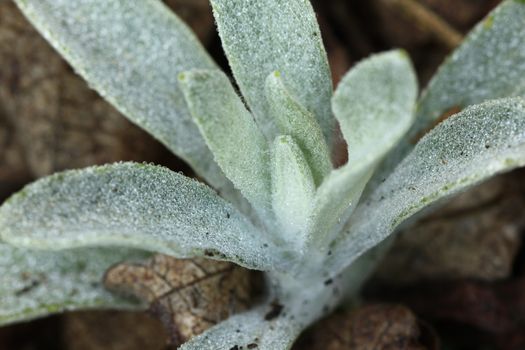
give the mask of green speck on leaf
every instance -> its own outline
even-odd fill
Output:
[[[59,173],[52,175],[53,176],[55,181],[60,182],[64,180],[64,174],[62,173]]]
[[[88,264],[84,261],[78,261],[76,264],[76,270],[80,271],[84,271],[86,269],[87,265]]]
[[[404,49],[400,49],[399,52],[400,55],[406,59],[410,59],[409,53],[405,50]]]
[[[23,199],[23,198],[27,197],[28,194],[26,189],[23,189],[17,193],[18,198]]]
[[[484,20],[483,24],[485,29],[489,29],[493,26],[494,20],[494,15],[490,15]],[[520,0],[521,2],[525,1],[525,0]]]
[[[519,162],[517,162],[513,159],[508,158],[504,160],[504,165],[509,167],[519,165]],[[521,0],[524,1],[525,1],[525,0]]]

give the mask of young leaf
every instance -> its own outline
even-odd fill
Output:
[[[425,90],[418,104],[417,117],[407,136],[389,155],[382,164],[369,185],[370,193],[385,179],[392,170],[411,150],[414,142],[426,132],[443,116],[447,116],[468,106],[484,102],[489,99],[518,96],[524,96],[525,92],[525,4],[519,0],[505,0],[483,21],[478,24],[466,38],[463,43],[441,66]]]
[[[194,68],[212,69],[216,66],[187,26],[174,14],[159,1],[97,0],[72,1],[68,0],[16,0],[18,6],[44,36],[87,82],[129,119],[146,130],[191,165],[194,170],[227,197],[232,190],[229,183],[215,163],[209,150],[192,120],[179,87],[177,77],[180,72]]]
[[[270,204],[270,194],[269,153],[266,139],[236,93],[226,75],[218,70],[184,72],[180,77],[181,87],[185,96],[192,115],[220,167],[228,177],[247,199],[257,208],[267,208]]]
[[[345,75],[336,90],[332,102],[332,107],[348,146],[348,167],[363,167],[373,165],[391,149],[405,133],[413,122],[413,112],[417,95],[417,82],[414,72],[407,54],[401,51],[392,51],[375,55],[359,63]]]
[[[376,55],[359,63],[346,74],[337,88],[332,101],[332,106],[348,146],[348,163],[341,168],[333,171],[326,179],[318,190],[312,223],[311,234],[315,246],[322,240],[329,242],[340,227],[335,224],[343,224],[351,213],[375,167],[381,159],[399,140],[409,128],[413,120],[413,112],[417,91],[417,83],[413,69],[407,56],[401,51],[392,51]]]
[[[215,259],[232,261],[246,267],[264,270],[278,268],[284,261],[279,258],[280,248],[270,241],[233,207],[219,197],[207,186],[162,167],[131,163],[120,163],[59,173],[37,181],[9,199],[0,209],[0,235],[3,240],[16,246],[38,249],[56,250],[87,246],[118,246],[135,247],[181,257],[203,256]]]
[[[328,106],[332,92],[332,85],[329,67],[315,15],[308,0],[251,0],[247,1],[229,0],[210,0],[224,49],[236,80],[240,88],[265,135],[272,141],[278,133],[273,120],[269,117],[267,101],[263,98],[265,81],[268,74],[277,70],[282,74],[284,80],[292,95],[296,97],[298,102],[315,115],[327,140],[331,140],[333,131],[333,119]]]
[[[419,104],[416,123],[409,133],[412,138],[431,126],[434,121],[444,113],[452,108],[461,109],[470,105],[477,104],[489,99],[518,96],[524,96],[525,92],[525,2],[521,0],[506,0],[499,6],[469,34],[463,43],[445,62],[431,81]]]
[[[511,98],[491,101],[471,107],[442,123],[420,140],[414,149],[384,182],[371,195],[364,203],[360,204],[342,236],[333,243],[333,259],[327,263],[335,273],[347,266],[366,250],[380,242],[405,220],[425,207],[478,183],[495,174],[525,165],[525,101],[521,98]]]
[[[59,252],[43,252],[21,249],[0,243],[0,325],[27,320],[59,312],[90,308],[135,309],[143,309],[140,304],[117,297],[105,290],[101,283],[105,270],[114,264],[126,259],[141,259],[147,257],[146,253],[137,251],[121,249],[82,249]]]
[[[303,107],[292,97],[286,88],[282,80],[279,72],[274,72],[269,75],[266,80],[266,97],[268,101],[269,112],[274,120],[281,134],[292,136],[302,150],[312,172],[316,185],[319,186],[323,179],[329,172],[332,168],[330,157],[330,153],[322,132],[314,116]]]
[[[297,242],[300,246],[304,241],[304,235],[308,219],[310,214],[312,201],[315,191],[315,186],[310,169],[299,146],[296,144],[291,136],[281,136],[276,138],[274,143],[272,165],[272,190],[273,208],[277,219],[280,224],[281,231],[285,234],[288,241]]]
[[[340,230],[352,213],[372,173],[372,169],[353,168],[349,166],[343,166],[342,168],[333,170],[318,190],[315,195],[308,233],[309,244],[312,248],[323,252],[327,249],[327,245]]]

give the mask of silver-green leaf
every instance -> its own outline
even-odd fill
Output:
[[[301,150],[290,135],[277,137],[274,143],[272,155],[272,199],[275,216],[279,224],[280,231],[286,236],[287,241],[293,242],[300,246],[304,243],[306,229],[311,210],[312,201],[315,193],[315,185],[313,179],[312,173]]]
[[[347,266],[366,250],[377,244],[395,230],[398,225],[424,208],[448,196],[455,194],[496,174],[525,165],[525,101],[521,98],[511,98],[491,101],[470,107],[440,124],[419,141],[414,149],[393,172],[357,209],[342,236],[333,243],[333,257],[328,263],[334,273]]]
[[[348,167],[361,167],[376,164],[401,138],[413,123],[415,103],[417,95],[417,80],[409,58],[405,52],[397,50],[375,55],[360,62],[345,75],[339,84],[332,100],[332,107],[348,147]]]
[[[317,275],[314,261],[309,261],[304,263],[312,268],[305,271],[308,276],[306,280],[308,284],[306,289],[303,281],[299,283],[285,275],[270,274],[268,280],[276,283],[276,278],[281,278],[285,281],[272,286],[272,294],[267,301],[247,312],[233,316],[191,340],[180,348],[184,350],[225,350],[237,349],[289,350],[301,332],[324,314],[334,309],[342,296],[339,289],[344,282],[339,278],[334,278],[333,283],[329,285],[325,284],[326,276]],[[282,303],[282,311],[275,313],[275,302]],[[287,284],[287,288],[282,289],[278,286]]]
[[[333,121],[329,107],[329,103],[332,92],[332,85],[329,66],[314,12],[308,0],[243,0],[210,0],[224,49],[236,80],[240,88],[265,135],[271,140],[278,134],[276,126],[268,112],[268,103],[263,97],[266,76],[275,71],[280,72],[286,85],[297,101],[316,116],[327,140],[332,139]]]
[[[492,99],[525,95],[525,3],[521,0],[506,0],[475,27],[462,44],[446,61],[440,68],[429,84],[419,104],[417,121],[411,131],[411,136],[415,136],[431,126],[434,121],[444,113],[453,108],[460,109]]]
[[[106,269],[112,265],[124,260],[144,258],[147,254],[143,252],[123,249],[82,249],[59,252],[44,252],[21,249],[0,243],[0,325],[32,319],[59,312],[90,308],[133,309],[141,309],[145,307],[138,303],[117,297],[105,290],[101,282]]]
[[[266,307],[261,307],[254,309],[242,314],[235,315],[187,342],[181,348],[181,350],[220,350],[243,349],[272,350],[287,350],[291,348],[295,340],[299,335],[303,328],[295,320],[285,317],[278,317],[272,320],[265,320],[265,315],[271,310],[269,305]]]
[[[87,246],[121,246],[138,248],[163,253],[181,258],[199,256],[231,261],[246,267],[265,270],[283,268],[284,259],[281,248],[268,239],[231,205],[219,197],[207,186],[162,167],[132,163],[119,163],[59,173],[32,183],[11,198],[0,207],[0,235],[3,240],[13,245],[36,249],[56,250]]]
[[[343,226],[355,208],[366,185],[372,174],[372,170],[365,167],[364,169],[358,168],[354,169],[348,166],[343,166],[342,168],[333,170],[315,194],[307,235],[307,239],[311,248],[320,251],[324,252],[328,249],[328,245]]]
[[[274,120],[281,134],[292,136],[302,150],[312,172],[317,187],[322,181],[332,168],[330,157],[330,152],[318,123],[313,114],[309,112],[294,99],[286,88],[279,72],[273,72],[266,78],[266,98],[268,99],[269,113]]]
[[[267,209],[271,202],[271,177],[269,169],[270,160],[267,140],[259,129],[252,116],[236,93],[227,76],[221,70],[196,70],[183,73],[180,76],[181,87],[185,96],[192,115],[213,154],[215,159],[226,175],[249,201],[258,209]]]
[[[412,123],[417,89],[417,81],[408,56],[404,52],[397,50],[371,56],[359,63],[345,75],[337,88],[332,101],[332,107],[348,146],[348,162],[342,168],[334,170],[324,181],[318,191],[314,208],[311,232],[312,242],[317,247],[320,241],[330,242],[350,215],[374,169],[387,152],[401,139]]]
[[[175,153],[189,163],[192,168],[208,182],[226,196],[232,191],[231,186],[213,160],[212,155],[191,118],[179,87],[177,77],[180,72],[194,68],[212,69],[216,66],[189,28],[160,1],[152,0],[137,1],[121,0],[16,0],[18,6],[42,34],[89,84],[133,122],[145,129]]]
[[[470,105],[482,103],[488,99],[492,99],[525,95],[525,3],[520,0],[505,0],[469,33],[460,47],[453,52],[441,66],[423,93],[418,104],[416,120],[407,135],[385,159],[369,184],[367,194],[371,193],[388,175],[392,170],[410,151],[417,140],[432,128],[436,122],[443,118],[455,113]]]

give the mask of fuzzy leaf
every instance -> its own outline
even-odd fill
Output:
[[[417,81],[411,64],[407,54],[401,51],[392,51],[375,55],[359,63],[345,75],[336,90],[332,102],[333,111],[340,124],[341,130],[348,146],[348,167],[361,167],[373,165],[393,147],[405,133],[413,122],[413,112],[417,95]]]
[[[187,350],[224,350],[239,349],[286,350],[291,348],[294,341],[304,329],[320,318],[324,314],[333,310],[340,301],[341,296],[340,289],[342,285],[339,278],[334,278],[333,283],[325,284],[326,276],[317,275],[315,269],[307,270],[308,289],[301,283],[297,284],[283,276],[285,280],[281,284],[286,284],[288,288],[283,290],[274,285],[272,289],[274,299],[262,305],[247,312],[233,316],[188,342],[180,349]],[[273,280],[277,275],[269,276],[269,280]]]
[[[342,296],[341,287],[350,281],[337,276],[327,283],[327,274],[319,272],[320,262],[316,261],[316,256],[309,256],[309,260],[303,261],[303,275],[296,279],[290,275],[290,271],[286,274],[267,274],[272,293],[271,298],[260,306],[242,314],[235,315],[226,320],[185,344],[181,349],[186,350],[226,350],[237,349],[286,350],[291,348],[294,341],[303,330],[324,315],[333,310],[341,301]],[[349,277],[357,281],[359,277],[354,272]],[[307,281],[307,289],[303,281]]]
[[[290,349],[302,329],[295,321],[284,317],[278,317],[272,320],[265,320],[265,315],[268,311],[264,308],[257,308],[246,313],[235,315],[226,320],[202,334],[192,339],[181,347],[181,350],[225,350],[240,349],[275,350],[285,350]]]
[[[354,169],[349,166],[346,166],[332,171],[318,190],[315,196],[308,233],[309,245],[314,249],[324,252],[328,247],[327,245],[340,230],[354,210],[364,189],[367,182],[372,174],[372,170],[367,168],[363,169]]]
[[[525,101],[521,98],[512,98],[491,101],[473,106],[443,122],[421,139],[414,149],[384,182],[372,194],[364,203],[360,204],[342,236],[333,243],[333,258],[329,263],[330,268],[335,273],[347,266],[366,250],[377,244],[392,232],[401,223],[425,207],[478,183],[493,175],[525,165]]]
[[[181,86],[189,106],[192,115],[207,143],[214,155],[217,162],[224,172],[233,183],[256,208],[266,208],[270,205],[271,183],[271,176],[269,172],[269,153],[266,139],[239,97],[225,74],[218,70],[184,72],[180,77]]]
[[[298,102],[315,115],[327,139],[330,140],[333,132],[333,119],[328,106],[332,92],[332,85],[329,67],[315,15],[308,0],[248,0],[244,1],[232,0],[211,0],[212,6],[224,49],[237,82],[240,88],[265,135],[271,140],[278,134],[276,126],[268,112],[268,103],[263,97],[266,76],[275,71],[279,71],[291,94],[296,97]]]
[[[317,187],[332,168],[329,150],[318,123],[313,115],[298,103],[294,99],[287,90],[282,80],[279,72],[274,72],[269,75],[266,80],[266,96],[268,100],[269,112],[274,120],[281,134],[292,136],[302,150],[314,177],[315,183]]]
[[[99,0],[16,0],[18,6],[44,36],[87,82],[129,119],[149,132],[176,154],[188,162],[197,173],[226,196],[235,197],[230,184],[215,163],[209,150],[191,118],[178,85],[177,77],[180,72],[194,68],[212,69],[216,66],[190,30],[181,20],[159,1]]]
[[[315,186],[311,171],[299,146],[296,144],[291,136],[280,136],[274,141],[272,168],[272,191],[273,207],[276,217],[280,224],[280,229],[289,241],[295,242],[300,245],[304,242],[304,235],[311,209],[312,201],[315,191]]]
[[[417,83],[413,69],[406,54],[401,51],[393,51],[373,56],[359,63],[345,75],[338,87],[332,100],[334,113],[340,124],[342,132],[348,144],[348,163],[339,169],[332,171],[318,190],[312,222],[311,234],[315,246],[322,240],[329,242],[351,213],[375,167],[382,158],[399,140],[409,128],[413,120],[413,111],[417,94]]]
[[[428,128],[439,117],[448,110],[455,108],[461,109],[470,105],[481,103],[488,99],[525,95],[525,2],[521,0],[506,0],[499,6],[469,34],[463,43],[445,62],[431,81],[419,104],[417,121],[410,133],[412,137]]]
[[[104,289],[101,282],[106,269],[112,265],[123,260],[144,258],[147,254],[143,252],[120,249],[83,249],[58,252],[44,252],[21,249],[0,243],[0,325],[27,320],[60,312],[88,308],[139,309],[144,308],[138,303],[116,297]]]
[[[10,198],[0,209],[0,235],[3,240],[17,246],[37,249],[56,250],[87,246],[119,246],[134,247],[180,257],[204,256],[220,260],[228,260],[249,268],[262,269],[273,269],[283,262],[279,257],[280,248],[271,242],[234,208],[219,197],[207,186],[162,167],[131,163],[120,163],[112,165],[101,166],[59,173],[37,181]]]

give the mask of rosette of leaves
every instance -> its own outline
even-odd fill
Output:
[[[8,200],[0,209],[1,258],[0,321],[4,324],[63,310],[87,307],[134,307],[103,291],[97,281],[108,266],[127,257],[139,257],[147,250],[181,258],[200,257],[230,261],[248,268],[265,271],[268,302],[233,316],[186,343],[182,349],[288,349],[303,329],[355,293],[388,244],[382,242],[421,210],[493,175],[525,165],[525,2],[506,0],[477,26],[440,69],[420,97],[411,62],[403,51],[391,51],[370,57],[349,70],[333,93],[328,63],[313,10],[307,0],[211,0],[218,30],[239,91],[206,53],[189,29],[159,1],[97,0],[15,0],[27,17],[90,85],[135,123],[144,128],[190,165],[208,186],[164,168],[145,164],[123,163],[63,172],[34,182]],[[334,170],[330,158],[336,119],[348,146],[348,163]],[[440,117],[452,108],[461,111],[434,127]]]

